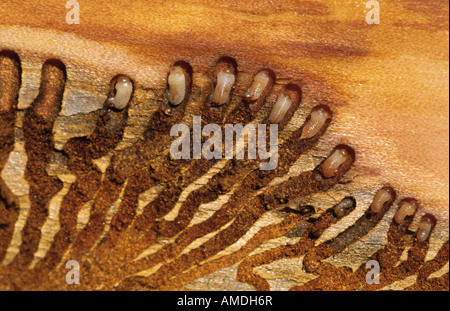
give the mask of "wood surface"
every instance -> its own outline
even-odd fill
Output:
[[[20,57],[21,75],[14,149],[1,173],[2,181],[20,204],[20,213],[15,229],[15,234],[3,263],[3,288],[14,289],[11,280],[18,277],[19,272],[8,273],[8,266],[20,248],[20,231],[27,219],[29,188],[24,176],[27,159],[22,135],[25,111],[37,96],[40,84],[42,64],[49,59],[59,59],[66,67],[67,77],[61,109],[53,127],[54,149],[59,152],[70,138],[87,136],[93,131],[112,78],[118,74],[128,75],[136,84],[122,141],[114,149],[121,150],[131,146],[141,137],[152,114],[160,108],[166,87],[168,70],[173,63],[180,60],[188,62],[193,70],[193,86],[199,90],[199,97],[210,90],[214,65],[220,57],[231,57],[237,62],[238,80],[234,93],[236,100],[242,97],[254,74],[263,67],[275,71],[278,84],[294,81],[301,86],[303,97],[299,109],[281,135],[282,140],[302,125],[311,109],[318,104],[327,104],[333,111],[332,123],[317,144],[296,162],[288,174],[294,175],[313,168],[338,144],[350,144],[355,150],[357,159],[342,181],[326,192],[301,198],[296,202],[301,205],[310,204],[322,212],[349,194],[357,199],[357,208],[350,216],[333,226],[321,237],[322,241],[332,238],[349,226],[367,209],[376,191],[387,183],[397,191],[398,199],[413,197],[420,202],[420,211],[411,226],[412,232],[417,229],[420,216],[429,212],[437,218],[437,225],[430,238],[427,260],[431,260],[448,240],[449,202],[449,62],[448,1],[391,0],[380,2],[381,17],[378,25],[366,24],[367,9],[364,1],[183,1],[80,1],[80,24],[67,25],[64,1],[23,1],[5,0],[0,3],[0,50],[14,51]],[[237,266],[242,259],[229,259],[229,264],[215,265],[176,283],[167,289],[189,289],[250,290],[255,288],[236,279]],[[394,211],[390,211],[380,224],[365,237],[331,260],[333,265],[356,268],[373,253],[386,245],[386,233]],[[298,258],[282,259],[258,268],[258,274],[268,281],[272,290],[287,290],[313,279],[302,267]],[[57,199],[50,205],[38,250],[34,255],[34,264],[44,257],[58,228],[59,203]],[[261,228],[281,222],[284,216],[269,211],[236,243],[208,261],[246,249],[246,243]],[[62,199],[74,181],[74,176],[55,155],[47,168],[50,175],[58,177],[64,185],[59,195]],[[264,236],[255,253],[294,242],[286,237],[265,240]],[[218,200],[197,212],[192,222],[199,223],[206,219],[224,203]],[[401,278],[383,288],[403,289],[416,283],[414,278]],[[184,117],[187,123],[202,103],[194,101]],[[109,163],[110,155],[95,161],[102,173]],[[211,237],[207,236],[189,245],[184,252],[193,249]],[[80,228],[90,213],[85,211],[78,218]],[[95,286],[84,283],[85,289],[104,288],[98,281]],[[115,279],[106,281],[104,289],[112,289]],[[47,288],[74,289],[55,283]],[[170,239],[156,242],[154,248],[170,243]],[[447,264],[438,274],[448,276],[448,252]],[[174,219],[178,213],[176,208],[165,218]],[[17,281],[19,288],[28,288],[25,281]],[[145,202],[151,201],[152,192],[146,192]],[[157,267],[146,274],[155,273]]]

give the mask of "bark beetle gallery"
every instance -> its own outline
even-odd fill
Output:
[[[391,0],[379,8],[385,12],[379,24],[366,24],[365,11],[350,1],[339,4],[329,1],[281,1],[276,5],[261,1],[246,5],[231,1],[151,3],[136,1],[125,9],[107,1],[79,2],[80,23],[66,24],[64,4],[52,0],[43,8],[12,1],[0,5],[0,289],[12,290],[25,289],[175,290],[210,289],[231,290],[448,290],[448,175],[439,172],[449,164],[443,156],[448,146],[448,57],[448,3]],[[253,135],[262,141],[271,142],[271,125],[278,125],[277,163],[273,169],[260,170],[261,160],[246,156],[256,151],[244,144],[242,156],[231,156],[211,143],[213,137],[226,144],[229,126],[237,124],[266,130]],[[178,138],[170,129],[179,124],[185,125],[189,156],[174,156],[171,147]],[[79,264],[80,284],[72,284],[66,280],[68,262]],[[368,261],[379,265],[379,282],[367,282]],[[195,156],[195,139],[206,155],[212,146],[215,157]],[[204,136],[208,125],[214,125],[214,135]],[[432,136],[434,153],[417,151],[427,149]],[[204,135],[194,135],[198,119]]]

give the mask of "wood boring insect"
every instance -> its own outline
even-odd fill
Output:
[[[410,0],[368,1],[371,5],[349,1],[183,1],[66,1],[45,1],[45,5],[27,1],[3,0],[0,7],[0,289],[6,289],[127,289],[313,290],[448,289],[448,2]],[[201,117],[201,125],[216,124],[223,135],[226,124],[278,124],[278,162],[275,170],[259,170],[259,161],[248,158],[173,158],[170,153],[172,125],[183,123],[188,127],[187,135],[204,145],[208,137],[191,135],[194,117]],[[367,283],[367,262],[377,262],[382,276],[377,283]],[[78,284],[67,281],[67,262],[76,263],[82,281]]]

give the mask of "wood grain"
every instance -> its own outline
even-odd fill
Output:
[[[68,25],[65,21],[67,10],[63,1],[52,0],[43,2],[6,0],[0,3],[0,50],[13,50],[21,57],[22,83],[18,105],[21,110],[27,108],[36,96],[39,86],[41,65],[48,59],[57,58],[67,66],[67,81],[62,110],[56,122],[55,147],[60,150],[69,137],[87,135],[95,125],[95,111],[101,108],[110,79],[118,73],[127,75],[135,81],[136,90],[124,139],[118,149],[131,145],[142,133],[149,114],[157,108],[156,98],[165,90],[168,69],[175,61],[184,60],[192,66],[196,85],[206,84],[217,59],[224,55],[236,59],[243,86],[259,68],[271,68],[280,80],[289,79],[300,81],[304,96],[304,107],[312,107],[318,103],[328,103],[334,112],[332,124],[314,152],[302,161],[307,166],[314,157],[326,155],[326,151],[340,143],[350,143],[358,153],[352,174],[353,182],[344,190],[368,204],[374,188],[389,182],[403,197],[411,196],[419,200],[422,212],[433,213],[438,219],[438,226],[431,242],[434,254],[448,237],[449,203],[449,78],[448,21],[449,5],[447,1],[391,0],[381,2],[381,20],[379,25],[368,25],[365,20],[367,10],[364,1],[255,1],[250,3],[232,0],[222,1],[94,1],[80,0],[80,25]],[[26,195],[18,167],[3,170],[2,176],[17,195]],[[306,114],[300,113],[292,121],[289,129],[300,127]],[[318,205],[325,206],[336,199],[320,196]],[[240,285],[230,281],[224,288],[239,289]],[[189,287],[202,289],[205,284],[201,283]],[[344,256],[340,263],[348,263],[349,258]],[[284,273],[295,275],[297,271],[291,270]]]

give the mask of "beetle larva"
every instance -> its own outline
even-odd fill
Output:
[[[79,3],[79,23],[66,23],[64,2],[48,1],[43,15],[32,1],[6,0],[0,15],[0,289],[114,289],[194,289],[247,290],[256,289],[368,290],[389,289],[448,289],[448,94],[448,4],[389,0],[380,5],[391,12],[377,25],[367,24],[364,8],[349,1],[279,1],[276,5],[265,1],[242,2],[218,1],[209,4],[174,1],[155,6],[142,0],[126,5],[101,1]],[[194,116],[224,134],[226,125],[264,125],[268,139],[270,125],[278,125],[278,163],[272,170],[259,170],[260,159],[196,159],[194,147],[189,159],[176,160],[170,153],[172,126],[180,124],[195,132]],[[377,260],[386,278],[375,286],[364,281],[366,261]],[[82,281],[80,285],[66,284],[66,262],[78,259]],[[189,135],[191,144],[203,146],[213,136]],[[246,132],[242,148],[248,152],[253,137]],[[412,255],[402,258],[405,249]],[[297,269],[301,259],[305,269]]]

